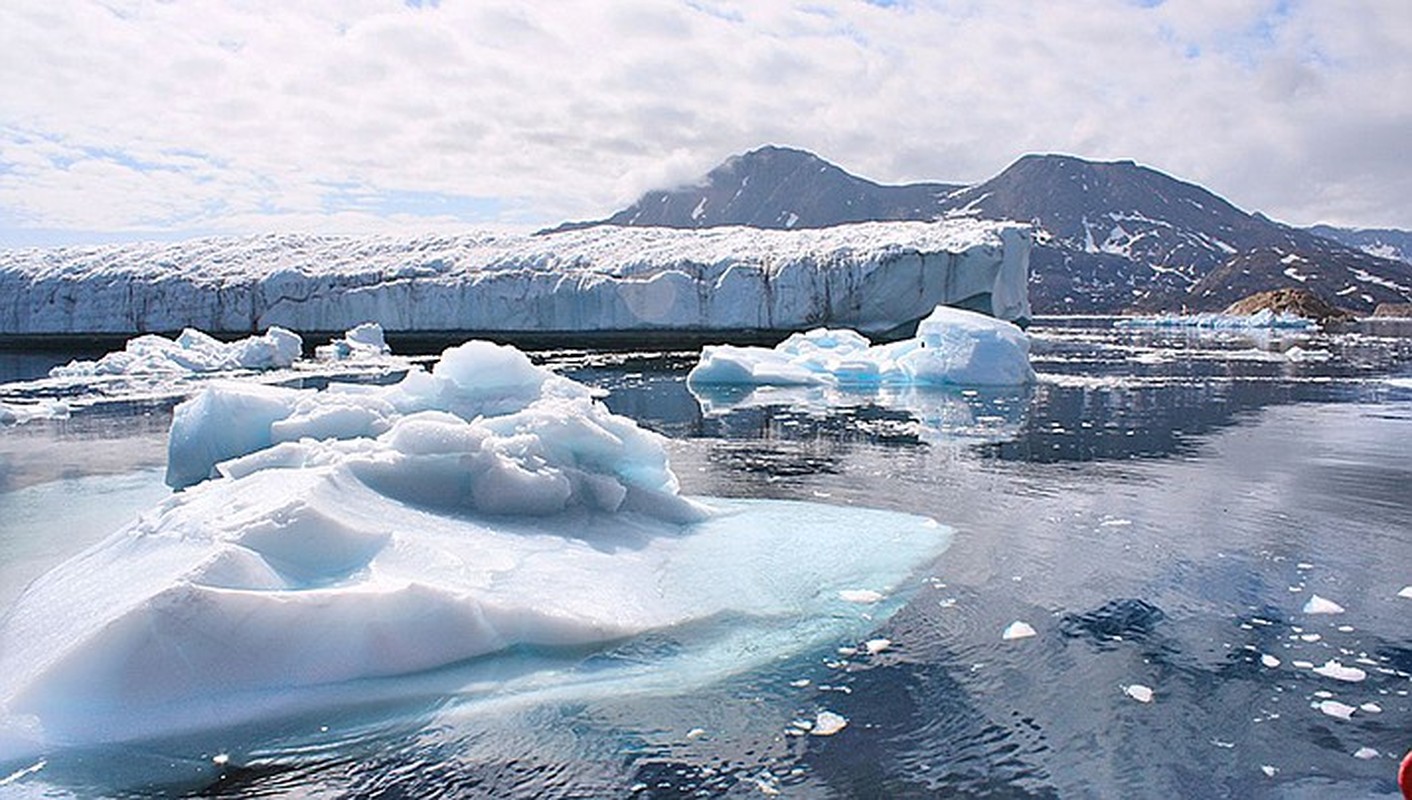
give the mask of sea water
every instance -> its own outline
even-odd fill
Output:
[[[1005,391],[693,395],[685,383],[694,353],[557,351],[537,354],[544,364],[605,391],[609,408],[671,437],[669,452],[685,494],[863,506],[931,517],[955,529],[952,544],[895,614],[836,641],[789,650],[718,679],[647,692],[621,686],[485,704],[427,703],[424,708],[286,720],[245,751],[165,758],[162,744],[69,754],[3,767],[0,790],[35,796],[92,796],[199,791],[213,797],[653,797],[732,796],[866,797],[989,796],[1261,797],[1392,796],[1397,758],[1412,744],[1412,600],[1398,594],[1412,583],[1412,472],[1412,349],[1406,339],[1350,335],[1283,338],[1114,330],[1106,321],[1053,321],[1032,328],[1037,386]],[[159,439],[169,407],[139,404],[104,415],[37,421],[0,431],[0,520],[0,597],[11,599],[42,570],[100,537],[105,514],[115,522],[161,496]],[[672,665],[677,642],[650,637],[586,656],[610,665]]]

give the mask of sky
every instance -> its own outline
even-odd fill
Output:
[[[729,156],[769,143],[805,148],[858,175],[882,182],[987,180],[1026,152],[1062,152],[1100,160],[1132,159],[1213,190],[1240,206],[1290,223],[1412,228],[1412,0],[570,0],[3,0],[0,26],[0,248],[261,232],[404,233],[545,225],[607,216],[648,189],[687,184]]]

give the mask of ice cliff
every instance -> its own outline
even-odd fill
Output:
[[[654,228],[599,227],[540,236],[486,232],[415,238],[365,238],[289,235],[0,252],[0,334],[129,333],[197,328],[214,333],[248,333],[278,326],[300,331],[342,331],[371,319],[392,332],[481,331],[494,332],[801,330],[826,325],[880,334],[922,318],[939,304],[960,305],[1012,321],[1030,316],[1027,287],[1030,229],[1024,225],[963,219],[936,223],[869,223],[800,231],[723,228],[695,231]]]

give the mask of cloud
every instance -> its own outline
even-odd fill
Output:
[[[986,179],[1025,151],[1063,151],[1096,158],[1132,158],[1209,187],[1237,203],[1290,221],[1412,226],[1412,172],[1404,153],[1412,122],[1412,20],[1403,0],[1352,0],[1338,4],[1276,0],[1085,0],[1047,5],[1018,0],[748,2],[744,0],[485,0],[411,4],[393,0],[334,0],[164,3],[145,0],[15,0],[0,14],[0,245],[8,230],[259,232],[299,224],[313,230],[362,230],[497,222],[535,225],[605,215],[649,188],[688,181],[733,153],[769,142],[805,147],[878,181]]]

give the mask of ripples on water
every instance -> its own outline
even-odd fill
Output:
[[[550,366],[608,391],[607,404],[672,438],[673,463],[687,493],[854,504],[929,515],[957,528],[957,538],[903,609],[862,641],[842,641],[709,686],[679,692],[595,693],[543,702],[449,705],[396,718],[304,720],[229,763],[161,763],[160,749],[75,757],[40,770],[86,795],[117,762],[208,797],[923,797],[1310,797],[1392,795],[1396,760],[1412,743],[1412,600],[1396,597],[1412,580],[1412,379],[1412,340],[1361,336],[1289,338],[1189,337],[1179,332],[1121,331],[1092,323],[1036,326],[1034,362],[1042,383],[1019,391],[849,393],[769,392],[692,395],[683,380],[694,353],[546,353]],[[129,447],[139,465],[152,462],[167,407],[25,425],[0,434],[0,476],[11,503],[56,477],[46,454]],[[849,726],[832,737],[797,735],[823,709],[846,716]],[[671,641],[642,641],[596,657],[650,662]],[[1363,671],[1356,683],[1314,672],[1331,661]],[[1316,593],[1346,608],[1340,615],[1304,613]],[[1034,637],[1004,641],[1000,632],[1017,619],[1035,628]],[[1346,720],[1320,709],[1353,708]],[[45,786],[23,778],[13,788]]]

